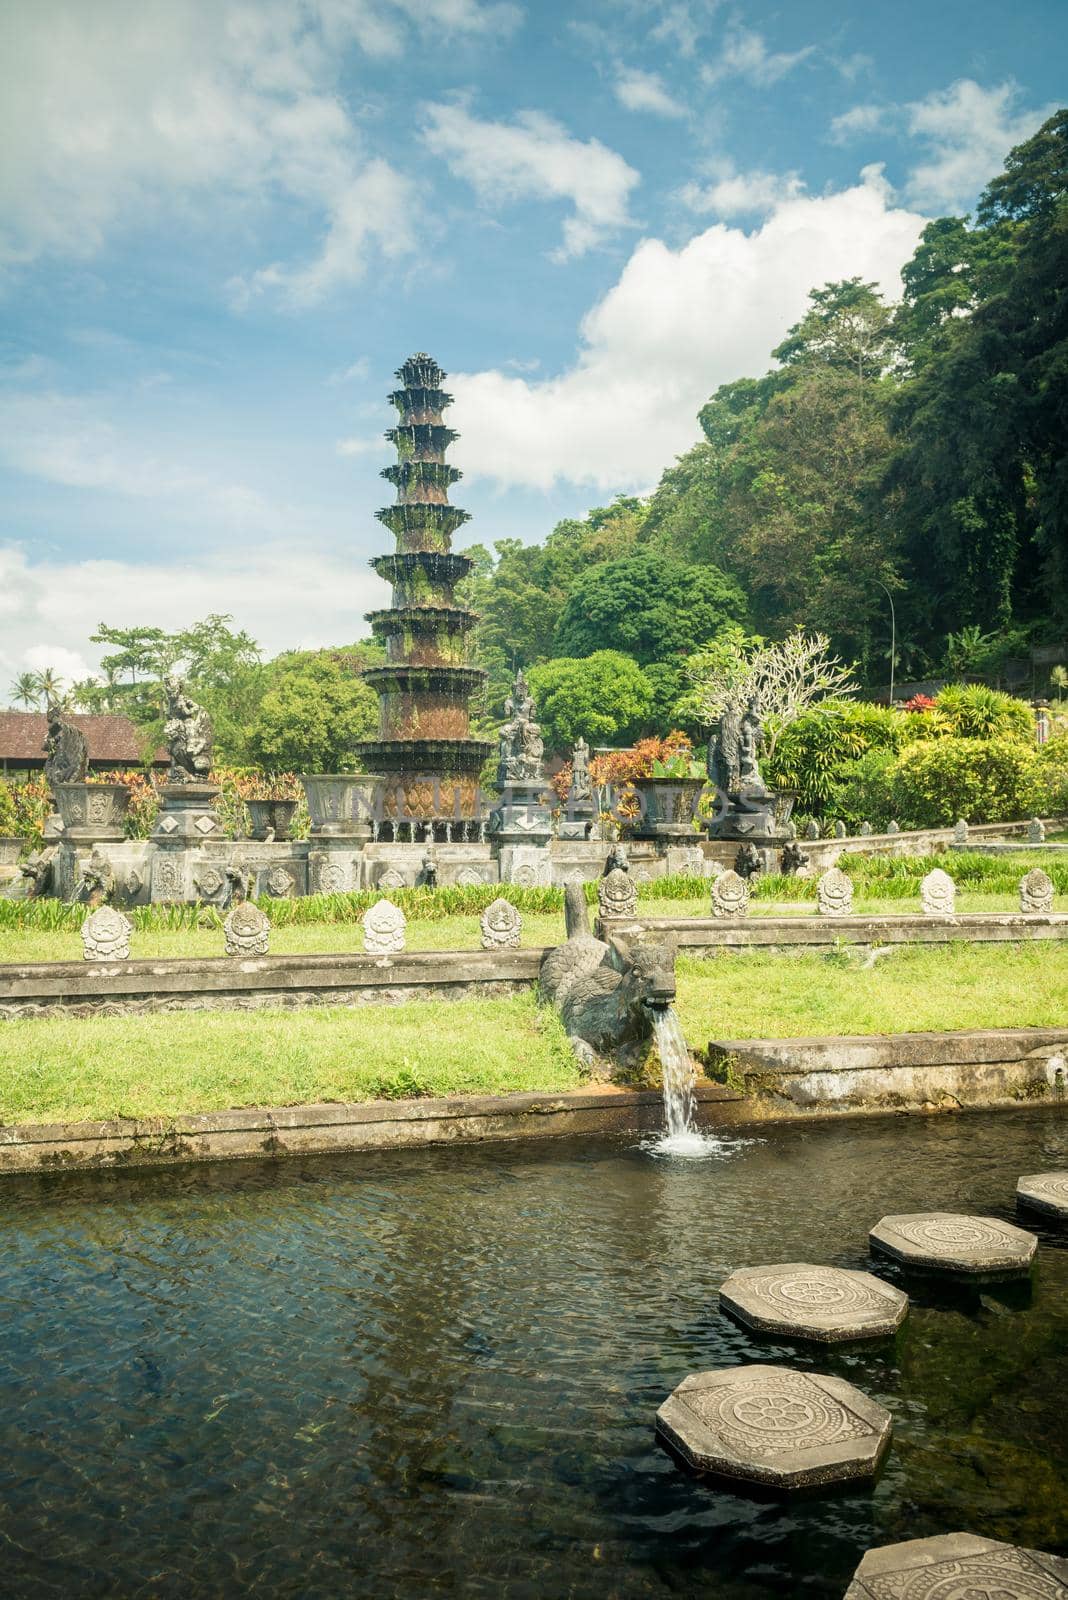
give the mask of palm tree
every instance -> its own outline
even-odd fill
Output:
[[[62,681],[55,669],[49,666],[33,675],[39,697],[43,696],[46,704],[60,701],[63,686]]]
[[[28,710],[38,709],[40,698],[40,691],[37,674],[27,671],[19,674],[9,688],[9,693],[14,703],[23,705]]]

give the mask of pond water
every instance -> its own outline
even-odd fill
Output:
[[[0,1190],[0,1591],[7,1597],[421,1596],[576,1597],[840,1595],[866,1546],[962,1528],[1063,1553],[1068,1547],[1068,1430],[1065,1426],[1068,1232],[1028,1220],[1042,1241],[1032,1283],[971,1292],[921,1285],[896,1340],[828,1350],[751,1337],[716,1310],[716,1287],[734,1267],[786,1259],[868,1266],[866,1228],[888,1210],[973,1209],[1013,1220],[1016,1177],[1068,1163],[1068,1119],[1051,1111],[774,1128],[705,1162],[651,1158],[629,1138],[508,1145],[96,1177],[7,1180]],[[688,1477],[654,1442],[653,1415],[667,1393],[688,1371],[757,1358],[845,1376],[893,1411],[896,1434],[876,1484],[802,1499],[755,1499]]]

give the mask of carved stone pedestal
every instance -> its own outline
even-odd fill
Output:
[[[159,845],[181,844],[199,846],[208,841],[222,838],[222,829],[215,806],[221,791],[218,785],[207,783],[165,784],[161,789],[162,806],[151,837]]]
[[[72,846],[89,845],[106,842],[120,843],[125,838],[124,821],[129,801],[129,791],[123,783],[90,784],[85,781],[55,784],[55,796],[62,824],[61,837]]]

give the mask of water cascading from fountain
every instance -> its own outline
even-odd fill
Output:
[[[695,1070],[678,1014],[673,1006],[655,1008],[652,1017],[657,1050],[661,1062],[665,1131],[659,1138],[644,1147],[652,1154],[685,1157],[700,1157],[721,1153],[731,1146],[727,1142],[701,1133],[696,1128]]]

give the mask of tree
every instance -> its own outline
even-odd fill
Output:
[[[798,630],[779,643],[768,644],[758,638],[749,638],[737,628],[691,658],[685,669],[691,686],[683,704],[702,726],[711,727],[728,709],[740,716],[753,701],[765,722],[764,743],[766,753],[772,757],[780,734],[815,704],[848,693],[854,687],[852,670],[831,654],[827,637],[818,633],[810,637]]]
[[[581,657],[606,649],[624,650],[642,665],[683,656],[731,622],[740,621],[746,614],[746,599],[738,585],[713,565],[692,566],[645,551],[594,566],[577,579],[564,607],[554,635],[554,647],[561,656]]]
[[[354,770],[358,764],[354,748],[359,741],[374,737],[378,724],[378,699],[355,668],[359,647],[350,652],[293,652],[272,662],[273,684],[265,693],[247,737],[247,750],[254,761],[268,771],[325,772]]]
[[[10,686],[9,693],[16,704],[20,704],[30,710],[36,709],[40,704],[41,692],[39,687],[37,674],[31,671],[26,671],[19,674]]]
[[[593,745],[628,742],[645,731],[654,693],[640,668],[631,657],[615,650],[600,650],[583,659],[565,658],[555,659],[530,667],[528,677],[547,747],[559,754],[569,750],[580,736]]]
[[[800,322],[793,327],[771,355],[785,366],[828,367],[845,370],[860,380],[881,377],[893,352],[892,314],[883,301],[877,286],[855,278],[831,283],[809,293],[810,307]]]
[[[43,699],[46,704],[61,701],[64,687],[63,681],[55,669],[47,666],[33,675],[35,680],[39,700]]]

